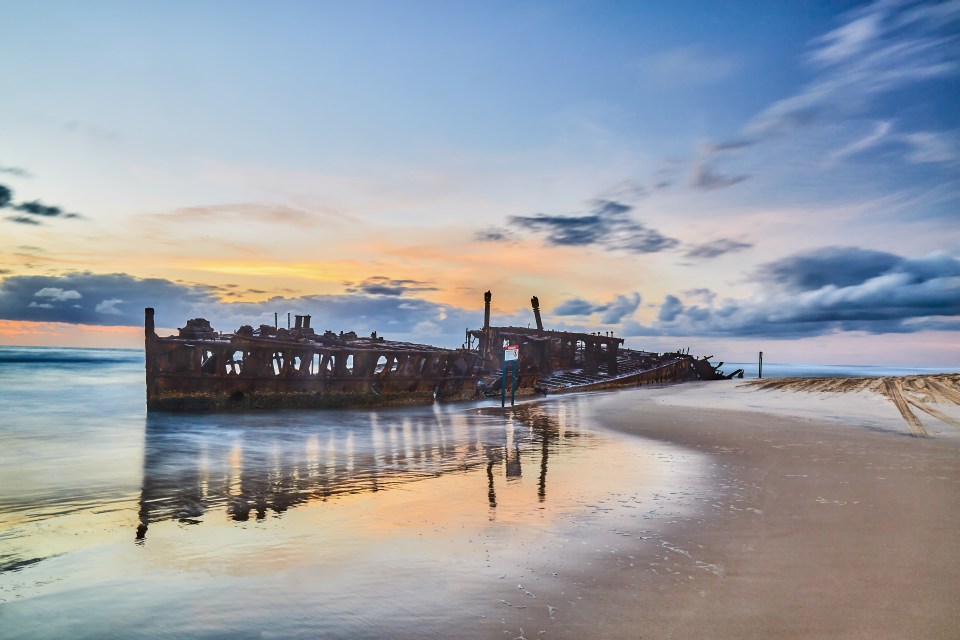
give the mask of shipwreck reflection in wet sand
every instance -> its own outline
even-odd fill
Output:
[[[298,505],[327,500],[338,495],[377,492],[452,473],[462,473],[485,465],[486,491],[492,519],[497,507],[497,475],[509,484],[523,477],[523,458],[538,457],[537,501],[543,503],[547,497],[546,484],[549,457],[573,445],[588,446],[593,434],[578,432],[566,426],[567,406],[552,416],[541,403],[528,403],[504,412],[498,408],[450,409],[439,407],[364,412],[284,412],[270,415],[251,414],[222,417],[149,414],[146,418],[143,475],[136,540],[144,541],[150,524],[166,520],[195,525],[222,509],[232,521],[264,520],[269,514],[278,515]]]

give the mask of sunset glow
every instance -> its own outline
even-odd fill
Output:
[[[174,328],[199,315],[224,332],[293,312],[310,313],[323,326],[453,347],[482,322],[482,292],[491,289],[498,323],[530,324],[529,297],[538,295],[549,327],[617,332],[633,345],[698,344],[730,361],[749,359],[762,349],[781,362],[845,359],[854,363],[956,366],[960,360],[960,172],[960,63],[956,47],[960,9],[948,2],[785,4],[764,12],[749,4],[724,12],[711,3],[653,6],[613,3],[289,3],[271,10],[218,3],[174,3],[163,10],[54,2],[57,11],[23,2],[0,9],[8,32],[0,46],[0,69],[14,88],[0,102],[0,345],[137,346],[144,306],[155,306],[160,324]]]

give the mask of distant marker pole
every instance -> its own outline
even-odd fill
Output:
[[[759,378],[762,379],[762,369],[763,357],[763,353],[761,350],[759,353]]]

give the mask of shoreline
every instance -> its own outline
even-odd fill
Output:
[[[686,385],[612,393],[596,402],[591,417],[595,427],[672,444],[709,456],[715,496],[700,499],[699,513],[651,540],[636,536],[623,543],[619,552],[579,570],[580,602],[548,625],[514,613],[504,617],[508,629],[526,628],[526,637],[541,637],[668,638],[960,638],[956,603],[960,601],[960,537],[960,431],[946,423],[930,438],[910,437],[911,430],[891,403],[855,394],[809,394],[792,390],[761,393],[711,382],[699,389]]]

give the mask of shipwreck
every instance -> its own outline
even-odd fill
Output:
[[[624,339],[608,333],[582,333],[544,329],[536,296],[531,301],[536,327],[493,326],[490,321],[491,293],[486,291],[483,327],[466,331],[463,348],[449,349],[414,343],[387,340],[375,333],[362,337],[353,332],[316,332],[311,326],[311,315],[295,315],[292,326],[261,325],[256,329],[246,324],[232,333],[217,332],[205,318],[189,319],[176,336],[160,337],[155,332],[154,309],[145,308],[146,400],[149,411],[211,411],[240,409],[368,407],[476,399],[503,393],[504,379],[516,396],[593,390],[655,383],[721,379],[743,374],[740,370],[726,377],[707,357],[698,358],[684,352],[656,353],[623,348]],[[505,347],[516,356],[510,378],[503,377]]]

